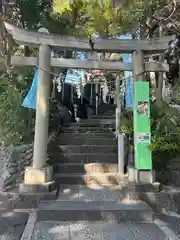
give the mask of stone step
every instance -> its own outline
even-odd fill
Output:
[[[66,153],[84,153],[117,153],[117,147],[114,143],[114,145],[90,145],[84,144],[82,145],[60,145],[59,148],[61,152]]]
[[[63,137],[63,134],[62,137],[57,139],[56,138],[56,142],[60,144],[61,146],[64,145],[98,145],[115,145],[117,144],[117,140],[114,138],[109,138],[103,137],[105,138],[95,137],[89,137],[89,138],[84,136],[74,137],[70,135],[68,135],[72,137]]]
[[[58,193],[58,199],[62,201],[85,201],[85,202],[89,201],[91,202],[96,201],[107,202],[111,201],[112,202],[116,202],[124,199],[125,193],[121,190],[127,188],[128,184],[127,180],[122,181],[119,185],[113,186],[103,187],[105,186],[100,186],[97,184],[84,185],[66,184],[60,184],[59,190]]]
[[[83,139],[86,138],[101,138],[99,139],[103,138],[102,139],[106,138],[113,139],[114,137],[113,133],[111,132],[104,132],[106,133],[100,132],[89,132],[91,131],[87,132],[86,134],[82,133],[70,132],[71,133],[67,132],[62,132],[58,138],[57,136],[57,139],[68,138],[68,139],[73,137],[74,138],[79,137],[77,138],[82,137]]]
[[[104,113],[100,113],[96,115],[96,114],[90,116],[90,118],[97,117],[105,117],[103,118],[111,116],[109,117],[115,117],[115,111],[111,111]]]
[[[111,131],[108,126],[107,128],[104,127],[90,127],[76,126],[72,126],[67,128],[66,128],[62,131],[67,132],[71,132],[82,133],[86,133],[90,131],[90,132],[101,133],[111,133]]]
[[[111,133],[95,133],[97,134],[91,133],[79,133],[75,134],[67,133],[62,133],[60,137],[56,138],[56,143],[58,143],[60,145],[115,145],[117,144],[117,140],[113,134]]]
[[[116,117],[114,113],[113,114],[112,113],[108,114],[96,115],[94,115],[88,118],[91,119],[115,119],[115,117]]]
[[[96,162],[104,163],[105,161],[105,163],[109,162],[110,163],[117,163],[117,161],[118,157],[116,153],[86,153],[88,154],[80,153],[74,153],[64,154],[60,152],[54,152],[53,154],[52,152],[51,158],[55,161],[63,163],[75,162],[76,163],[85,163],[83,164]]]
[[[99,118],[101,119],[95,118],[89,118],[86,120],[79,120],[81,121],[76,123],[82,123],[86,122],[91,123],[89,122],[94,123],[108,124],[111,125],[109,124],[114,124],[115,122],[115,118],[112,119],[110,118],[105,119],[107,118]]]
[[[90,121],[82,121],[84,122],[79,121],[81,122],[72,123],[70,127],[100,127],[100,121],[94,121],[96,122]]]
[[[117,173],[99,173],[97,172],[95,173],[91,172],[93,173],[82,174],[76,173],[78,174],[72,173],[59,173],[55,174],[55,179],[57,184],[72,184],[85,185],[96,184],[100,186],[113,186],[118,185],[124,181],[125,181],[125,176]],[[126,178],[127,180],[127,175]]]
[[[13,199],[9,201],[9,210],[10,208],[15,209],[36,209],[38,206],[40,201],[43,200],[48,200],[46,201],[55,200],[57,197],[57,190],[49,192],[29,193],[20,193],[18,188],[18,192],[16,195]]]
[[[153,220],[153,213],[151,209],[145,202],[141,201],[133,201],[125,200],[121,202],[104,202],[100,201],[100,202],[96,201],[92,202],[78,201],[65,201],[55,200],[57,201],[45,202],[40,204],[38,209],[36,213],[36,222],[44,221],[42,222],[49,221],[65,221],[65,222],[69,221],[73,222],[80,221],[97,221],[114,222],[119,223],[125,221],[132,221],[143,222],[141,221],[152,222]]]
[[[97,121],[96,119],[92,120],[94,119],[90,120],[89,120],[81,122],[81,121],[76,123],[72,123],[71,126],[72,127],[78,127],[76,126],[81,127],[105,127],[110,125],[115,124],[115,120],[108,120],[110,121],[104,120],[99,120]]]
[[[160,228],[158,228],[156,224],[152,223],[126,223],[128,222],[122,223],[107,223],[104,221],[100,221],[95,223],[87,221],[77,221],[76,223],[72,222],[64,222],[39,222],[35,224],[34,230],[32,234],[32,240],[36,240],[45,239],[46,235],[46,239],[57,240],[83,240],[87,239],[96,240],[133,240],[137,239],[142,240],[146,239],[149,240],[155,239],[162,240],[168,239],[168,235],[167,237]],[[28,229],[27,232],[27,238],[21,239],[30,239]]]
[[[65,164],[60,163],[56,163],[54,164],[55,170],[56,172],[61,173],[67,174],[68,173],[77,173],[81,174],[88,173],[117,173],[118,171],[118,164],[100,163],[92,163],[88,164],[76,163],[63,163]]]
[[[116,108],[112,108],[110,109],[109,109],[103,112],[99,111],[97,115],[105,115],[114,114],[116,110]]]
[[[143,184],[129,183],[127,174],[126,176],[125,174],[124,177],[123,181],[118,184],[120,185],[113,185],[103,186],[99,185],[96,183],[92,183],[87,185],[73,184],[61,184],[59,185],[58,196],[59,199],[68,201],[71,200],[96,201],[111,201],[116,202],[122,200],[127,197],[132,200],[139,200],[139,199],[138,195],[142,193],[148,194],[150,193],[154,194],[159,193],[158,186],[160,184]]]

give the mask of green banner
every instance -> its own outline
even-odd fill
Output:
[[[137,169],[140,170],[151,170],[152,168],[152,154],[149,148],[151,141],[150,119],[150,112],[149,91],[149,83],[147,82],[141,82],[139,81],[134,83],[134,115],[133,113],[134,119],[134,133],[135,155],[135,164]]]

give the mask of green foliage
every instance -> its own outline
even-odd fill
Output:
[[[15,3],[14,7],[11,8],[7,13],[7,17],[13,22],[17,25],[28,29],[37,29],[37,26],[41,23],[42,23],[44,18],[45,18],[48,13],[50,5],[50,1],[40,0],[16,0]]]
[[[132,111],[125,110],[124,112],[123,110],[123,115],[121,116],[119,130],[122,133],[126,133],[124,134],[131,135],[132,137],[133,133],[133,115]]]
[[[54,0],[53,3],[53,11],[56,13],[62,14],[64,12],[71,12],[72,8],[71,7],[69,1],[65,0]]]
[[[138,22],[143,14],[142,10],[145,3],[142,1],[138,2],[134,0],[132,1],[122,1],[118,7],[114,8],[112,6],[112,1],[110,0],[99,1],[95,0],[74,0],[72,5],[68,0],[54,0],[53,5],[54,15],[61,21],[67,18],[67,22],[74,28],[74,34],[80,34],[90,35],[93,33],[97,33],[102,36],[107,36],[108,35],[112,36],[116,36],[121,33],[130,31]],[[134,11],[137,7],[138,11]]]
[[[151,17],[156,10],[165,6],[167,0],[161,0],[157,1],[153,0],[148,0],[140,1],[132,0],[120,1],[117,7],[112,8],[112,0],[105,0],[101,1],[93,0],[74,0],[72,5],[69,0],[55,0],[51,1],[45,0],[16,0],[14,7],[8,10],[5,17],[16,25],[29,29],[37,29],[40,24],[47,28],[51,32],[62,34],[85,35],[91,34],[95,32],[99,33],[101,35],[105,35],[116,36],[121,33],[131,31],[133,27],[139,27],[139,22],[144,23],[147,17]]]
[[[74,0],[72,5],[69,0],[55,0],[51,1],[43,0],[15,0],[15,6],[8,10],[7,15],[8,20],[12,21],[16,25],[29,29],[37,29],[40,24],[47,28],[51,32],[62,34],[85,35],[90,35],[93,33],[98,33],[103,36],[105,35],[116,36],[123,32],[130,32],[135,27],[139,27],[139,23],[144,19],[151,16],[159,7],[165,5],[167,1],[163,0],[158,1],[152,0],[137,1],[135,0],[121,1],[118,6],[113,8],[111,0],[98,1],[96,0]]]
[[[177,131],[177,127],[179,126],[179,115],[176,109],[175,109],[171,107],[166,103],[162,103],[161,107],[157,106],[155,103],[151,104],[151,128],[152,134],[158,134],[156,133],[168,135]]]
[[[180,153],[180,142],[179,144],[180,139],[180,135],[178,134],[171,134],[173,135],[161,136],[153,136],[151,148],[150,149],[154,152],[164,152],[172,154]]]
[[[160,108],[155,103],[151,103],[151,115],[150,119],[151,123],[151,144],[150,148],[153,153],[153,163],[154,167],[159,167],[166,164],[170,159],[172,157],[180,153],[180,120],[179,113],[174,109],[164,102]],[[119,130],[133,137],[133,115],[132,111],[125,111],[121,119]]]
[[[161,107],[157,107],[154,103],[151,107],[152,114],[151,119],[152,141],[150,148],[152,150],[154,157],[154,167],[159,167],[163,165],[163,168],[165,168],[167,163],[171,160],[171,158],[175,156],[180,153],[180,120],[179,113],[174,109],[167,104],[163,103]]]
[[[23,99],[27,91],[27,88],[32,80],[32,70],[29,68],[25,68],[24,71],[20,73],[16,72],[12,72],[11,75],[1,73],[0,78],[0,90],[1,88],[0,97],[0,117],[1,115],[0,122],[0,145],[18,144],[28,138],[31,134],[33,129],[32,127],[34,123],[33,122],[32,114],[31,110],[26,109],[21,106]]]

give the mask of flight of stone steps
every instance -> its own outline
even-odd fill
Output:
[[[56,240],[82,240],[86,239],[97,240],[123,240],[146,239],[155,239],[166,240],[165,236],[161,230],[153,223],[153,213],[150,207],[146,203],[139,201],[134,202],[126,200],[118,187],[101,187],[93,186],[89,187],[86,185],[61,185],[58,199],[49,201],[41,201],[34,217],[36,221],[34,226],[31,240],[49,239]],[[153,238],[147,236],[153,236]]]
[[[58,198],[55,200],[42,200],[36,210],[31,212],[27,225],[23,234],[21,240],[29,239],[34,240],[50,239],[55,240],[82,240],[86,239],[93,240],[126,240],[143,239],[152,240],[157,239],[161,240],[172,239],[177,239],[174,234],[170,239],[170,232],[166,225],[166,223],[155,221],[152,209],[145,202],[137,200],[133,201],[126,198],[119,186],[104,187],[97,186],[97,184],[89,186],[85,185],[61,184]],[[169,233],[168,237],[164,232]]]
[[[173,239],[177,238],[168,238],[166,234],[161,230],[168,227],[161,222],[161,226],[157,225],[153,217],[153,213],[150,207],[145,202],[139,201],[129,201],[125,199],[121,191],[118,187],[96,187],[89,187],[86,185],[66,185],[61,184],[61,186],[58,199],[54,200],[45,200],[41,201],[37,209],[31,213],[21,240],[29,239],[34,240],[50,239],[55,240],[82,240],[86,239],[93,240],[126,240],[143,239],[151,240],[158,239],[160,240]]]
[[[86,120],[82,120],[78,123],[74,123],[69,127],[64,129],[64,132],[59,134],[55,139],[54,143],[51,143],[50,159],[49,161],[54,167],[55,177],[56,181],[60,184],[94,184],[106,186],[109,185],[116,185],[120,183],[118,182],[124,181],[124,176],[118,174],[118,169],[117,162],[118,154],[117,141],[115,135],[112,130],[115,124],[115,116],[114,109],[103,114],[93,116]]]
[[[49,154],[50,158],[49,162],[53,165],[54,169],[56,182],[58,189],[58,195],[56,199],[52,200],[41,200],[37,208],[31,213],[21,240],[27,239],[32,240],[52,239],[53,240],[107,240],[114,240],[155,239],[164,240],[168,238],[154,222],[153,211],[146,203],[138,199],[132,200],[126,194],[127,178],[118,174],[117,159],[117,142],[112,130],[115,119],[114,111],[110,111],[100,115],[94,116],[89,119],[73,124],[69,127],[64,129],[64,132],[55,137],[54,142],[51,143]]]

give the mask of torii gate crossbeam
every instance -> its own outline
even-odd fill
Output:
[[[89,43],[89,38],[85,37],[59,36],[59,35],[35,32],[33,31],[28,31],[14,26],[8,23],[5,23],[5,26],[8,32],[12,37],[18,44],[27,45],[33,47],[39,47],[39,45],[43,44],[67,50],[72,50],[81,51],[92,52],[92,48]],[[144,52],[151,52],[149,53],[158,52],[162,52],[166,50],[169,42],[170,41],[175,39],[175,36],[166,36],[159,38],[155,38],[151,40],[146,40],[130,39],[126,40],[118,39],[94,39],[93,42],[94,45],[93,50],[97,52],[127,53],[131,53],[138,50],[142,50]]]

